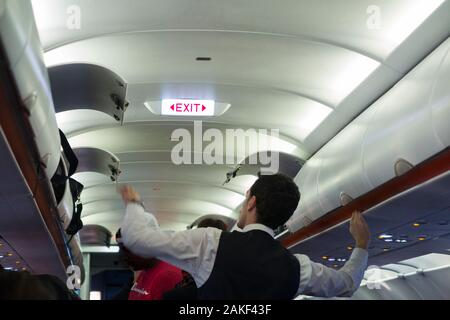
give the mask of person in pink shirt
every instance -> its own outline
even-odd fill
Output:
[[[130,268],[135,272],[135,281],[129,292],[128,300],[161,300],[164,293],[173,289],[183,278],[182,272],[180,269],[165,262],[154,258],[144,258],[134,254],[122,245],[121,239],[120,228],[116,235],[116,240],[119,245],[121,252]]]

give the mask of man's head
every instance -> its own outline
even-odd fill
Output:
[[[134,271],[138,271],[148,269],[154,266],[158,260],[154,258],[145,258],[137,255],[132,252],[124,246],[122,241],[121,230],[119,229],[116,233],[116,241],[120,249],[120,254],[123,258],[125,262],[130,268],[130,269]]]
[[[238,223],[238,228],[244,228],[247,224],[259,223],[271,228],[275,229],[282,225],[291,217],[298,205],[300,198],[300,194],[297,186],[291,178],[282,174],[277,174],[273,175],[261,175],[257,181],[253,185],[246,193],[246,198],[242,206]]]

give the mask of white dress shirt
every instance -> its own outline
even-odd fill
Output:
[[[124,246],[136,254],[143,257],[155,257],[173,265],[191,274],[196,283],[197,287],[201,287],[208,279],[212,272],[222,231],[215,228],[200,228],[176,232],[161,230],[154,215],[146,212],[140,204],[131,203],[126,206],[126,212],[121,226],[122,238]],[[340,270],[335,270],[318,263],[312,262],[306,255],[294,254],[300,264],[300,280],[297,295],[301,294],[320,297],[351,296],[358,288],[362,279],[367,265],[368,253],[363,249],[355,248],[350,258]],[[242,232],[253,230],[262,230],[274,236],[273,230],[261,224],[252,224],[245,227]]]

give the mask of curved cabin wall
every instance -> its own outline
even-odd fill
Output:
[[[59,136],[47,69],[44,63],[42,48],[34,20],[33,11],[30,1],[8,0],[10,1],[2,1],[3,11],[0,21],[0,36],[4,46],[11,70],[16,81],[21,98],[29,114],[29,120],[33,129],[35,139],[47,176],[52,177],[58,166],[61,154]]]
[[[297,231],[331,211],[368,192],[409,169],[409,165],[415,166],[450,146],[450,37],[388,92],[372,105],[306,162],[295,179],[302,195],[298,208],[286,225],[291,232]]]
[[[33,10],[30,1],[0,0],[0,34],[1,46],[5,53],[13,82],[17,90],[20,101],[15,101],[14,107],[24,121],[21,128],[26,130],[20,133],[20,125],[18,125],[19,130],[9,131],[9,138],[19,138],[15,143],[30,151],[34,142],[37,150],[34,159],[25,159],[33,163],[32,171],[25,172],[24,167],[29,168],[15,154],[17,160],[31,190],[32,203],[37,204],[39,212],[44,219],[46,226],[39,225],[38,213],[31,210],[20,212],[20,220],[32,215],[29,219],[34,223],[26,226],[32,233],[22,233],[16,230],[22,230],[23,226],[14,231],[10,238],[20,239],[20,248],[19,253],[23,255],[30,246],[31,240],[30,234],[41,234],[43,230],[50,233],[58,248],[64,264],[76,263],[82,267],[82,258],[79,243],[74,241],[67,245],[65,235],[61,232],[62,227],[66,227],[71,217],[71,209],[67,201],[71,201],[67,196],[63,199],[66,207],[57,207],[59,220],[55,214],[57,202],[52,192],[49,179],[54,176],[61,159],[61,144],[47,69],[44,63],[42,48],[34,20]],[[46,261],[47,267],[42,266],[42,257],[36,256],[27,256],[26,262],[30,265],[31,269],[40,272],[52,272],[64,279],[67,275],[51,267],[58,263],[54,256]],[[26,136],[26,145],[20,138],[22,133]]]

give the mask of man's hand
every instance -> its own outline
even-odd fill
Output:
[[[121,195],[124,202],[126,203],[133,202],[137,202],[141,201],[139,193],[132,187],[127,185],[124,185],[120,190]]]
[[[364,249],[367,249],[370,241],[370,233],[369,228],[365,220],[362,215],[360,211],[354,211],[350,222],[350,232],[355,240],[356,242],[356,247]]]

